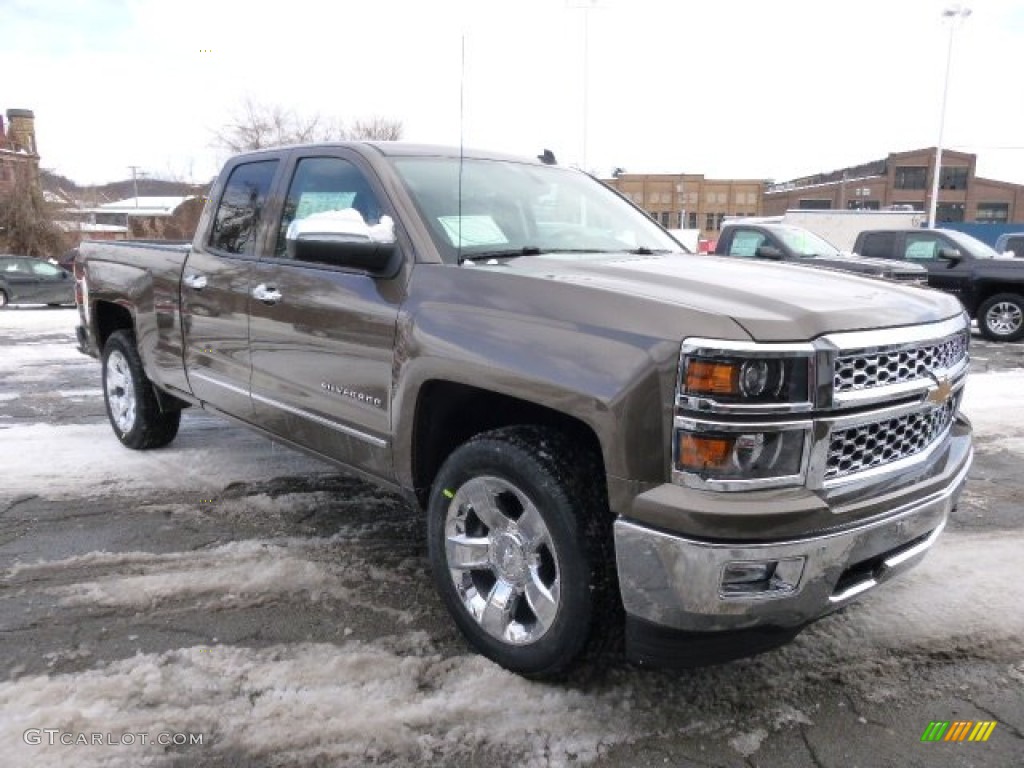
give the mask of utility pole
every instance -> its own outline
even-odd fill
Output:
[[[130,165],[128,166],[132,171],[132,175],[134,195],[135,205],[137,209],[139,206],[139,194],[137,180],[137,173],[140,167],[135,165]]]

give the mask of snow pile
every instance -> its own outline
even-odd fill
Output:
[[[0,738],[10,764],[55,766],[138,765],[161,754],[157,746],[25,746],[21,735],[26,728],[56,728],[69,732],[155,733],[186,732],[205,734],[206,743],[191,754],[229,753],[241,764],[288,766],[305,764],[356,765],[385,762],[445,765],[459,759],[485,765],[488,754],[500,755],[502,764],[541,766],[593,762],[608,746],[632,739],[631,718],[624,703],[612,692],[590,697],[570,689],[525,681],[476,656],[442,657],[432,652],[423,634],[415,633],[369,645],[354,642],[341,645],[303,644],[257,650],[237,647],[187,648],[156,655],[143,654],[77,675],[38,676],[0,684]]]
[[[375,586],[401,583],[402,575],[370,567],[363,559],[346,550],[343,536],[330,539],[292,539],[276,541],[247,540],[198,551],[161,554],[141,552],[115,553],[95,553],[58,560],[16,564],[6,572],[8,580],[35,582],[58,575],[65,578],[78,569],[89,568],[90,576],[98,569],[108,569],[109,575],[45,589],[46,593],[57,596],[65,606],[96,605],[107,607],[129,607],[144,610],[184,603],[189,609],[218,610],[257,606],[286,597],[303,596],[315,603],[331,598],[369,611],[386,614],[395,622],[408,625],[413,619],[412,614],[361,598],[366,578],[371,575]]]

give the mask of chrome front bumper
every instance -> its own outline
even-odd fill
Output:
[[[663,627],[696,632],[728,631],[760,627],[798,628],[843,605],[850,599],[916,565],[942,531],[964,485],[973,456],[968,443],[947,483],[929,495],[894,508],[885,515],[848,528],[807,538],[762,542],[727,543],[702,541],[664,532],[620,518],[614,527],[619,583],[627,615]],[[748,563],[781,562],[774,587],[755,593],[737,593],[733,586],[723,585],[723,576]]]

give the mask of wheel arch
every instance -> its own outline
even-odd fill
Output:
[[[424,382],[418,392],[411,438],[411,471],[415,495],[422,507],[426,506],[432,484],[446,458],[458,447],[477,434],[505,427],[520,425],[536,425],[555,429],[572,439],[583,443],[592,451],[600,468],[602,482],[606,482],[607,475],[600,441],[594,429],[581,419],[549,407],[494,391],[447,380],[434,379]]]

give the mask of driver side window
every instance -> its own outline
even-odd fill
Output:
[[[937,258],[938,249],[942,245],[936,238],[929,236],[907,235],[904,258],[914,261],[922,261],[933,260]]]
[[[728,255],[732,256],[749,257],[755,257],[757,249],[765,242],[766,236],[755,231],[743,230],[737,230],[734,234],[732,241],[729,248]]]
[[[289,187],[282,215],[274,254],[275,258],[288,258],[286,234],[291,223],[317,213],[352,209],[359,213],[364,222],[371,226],[380,223],[382,212],[377,198],[362,172],[349,161],[334,157],[307,157],[299,161]]]

